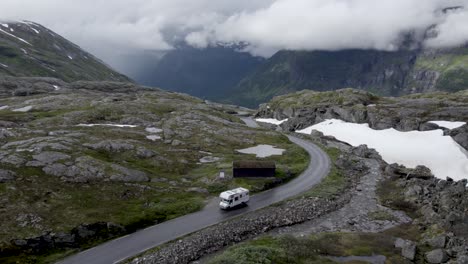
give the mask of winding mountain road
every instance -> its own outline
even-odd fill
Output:
[[[307,169],[299,176],[284,185],[252,196],[247,207],[231,211],[224,211],[219,209],[217,198],[212,199],[205,208],[200,211],[149,227],[131,234],[105,243],[85,251],[69,257],[59,262],[62,264],[104,264],[117,263],[157,246],[180,237],[221,222],[236,216],[251,212],[278,202],[299,194],[310,189],[328,175],[330,168],[330,159],[320,148],[308,141],[303,140],[293,136],[288,136],[291,141],[305,149],[311,157],[311,161]],[[250,118],[241,118],[250,127],[256,127],[258,126],[254,120]]]

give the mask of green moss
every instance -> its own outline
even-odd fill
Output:
[[[380,210],[382,211],[376,211],[368,213],[368,217],[373,220],[384,221],[396,221],[397,219],[392,215],[386,211]]]
[[[390,235],[382,233],[378,234],[368,233],[325,233],[303,238],[298,238],[290,236],[284,236],[274,237],[266,236],[231,247],[220,255],[208,261],[209,264],[232,263],[301,263],[336,263],[324,257],[326,256],[362,256],[383,255],[387,257],[388,263],[405,263],[398,250],[394,248],[393,244],[394,238]]]
[[[404,198],[403,188],[399,187],[395,181],[391,179],[386,179],[388,180],[381,181],[378,185],[376,192],[382,205],[389,207],[396,210],[401,210],[405,212],[410,216],[415,217],[417,211],[415,206],[409,202],[407,202]]]

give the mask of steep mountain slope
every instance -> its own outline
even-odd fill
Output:
[[[135,75],[129,75],[138,82],[145,85],[160,87],[164,89],[187,93],[199,97],[208,99],[219,100],[224,99],[224,95],[228,92],[243,78],[257,67],[264,60],[250,55],[251,54],[236,52],[234,48],[222,47],[213,47],[205,49],[197,49],[189,47],[183,47],[169,52],[155,65],[150,65],[143,71]]]
[[[79,47],[48,29],[38,24],[32,22],[25,21],[21,22],[0,22],[0,76],[35,77],[53,77],[68,81],[87,80],[130,81],[127,77],[113,70],[98,59],[92,55],[84,51]]]
[[[327,51],[281,51],[276,54],[254,72],[239,83],[237,87],[228,97],[230,101],[241,105],[255,106],[262,102],[266,102],[274,96],[305,89],[311,89],[319,91],[325,91],[351,87],[371,91],[381,95],[390,95],[395,96],[420,92],[447,91],[453,92],[468,88],[468,49],[464,47],[450,50],[412,51],[389,52],[369,50],[347,50],[331,52]]]

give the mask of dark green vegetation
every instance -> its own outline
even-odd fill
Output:
[[[148,65],[148,67],[130,75],[138,82],[145,85],[160,87],[168,90],[187,93],[194,96],[211,100],[223,101],[227,93],[245,76],[256,68],[263,60],[262,58],[254,57],[247,53],[237,52],[234,48],[215,47],[211,47],[204,49],[199,49],[185,46],[178,49],[170,51],[164,55],[157,63]]]
[[[8,105],[8,109],[0,110],[0,168],[16,173],[15,179],[0,184],[0,244],[6,247],[11,240],[40,236],[46,231],[66,233],[82,223],[110,222],[120,225],[131,231],[195,211],[203,207],[205,202],[228,188],[244,186],[255,192],[270,188],[277,184],[287,181],[305,169],[308,163],[308,157],[305,151],[291,142],[282,134],[261,129],[248,128],[235,116],[229,114],[238,108],[207,104],[198,99],[184,95],[117,83],[93,83],[81,82],[63,85],[60,90],[24,97],[10,97],[0,98],[0,106]],[[286,150],[283,156],[275,156],[264,159],[277,162],[277,177],[273,179],[218,179],[219,172],[224,169],[229,177],[233,160],[257,159],[250,155],[240,154],[235,150],[255,146],[259,144],[269,144]],[[50,262],[52,258],[59,258],[70,251],[42,251],[37,255],[24,255],[3,259],[2,262]],[[78,124],[124,124],[136,127],[119,127],[105,126],[83,127]],[[25,112],[11,111],[31,105],[32,110]],[[211,163],[201,163],[200,158],[213,157]],[[162,137],[154,141],[147,139],[151,134]],[[160,128],[161,132],[148,132],[146,128]],[[66,156],[58,160],[52,157],[58,154]]]
[[[127,77],[111,69],[97,58],[57,34],[38,24],[30,22],[2,22],[9,27],[0,26],[0,69],[0,76],[31,77],[52,77],[59,78],[65,81],[92,80],[96,81],[100,80],[113,81],[130,81]]]
[[[406,231],[406,237],[411,236],[415,233],[409,226],[403,226],[380,233],[373,234],[369,233],[325,233],[299,238],[291,236],[282,236],[274,237],[266,236],[231,247],[220,255],[207,262],[213,264],[264,264],[273,263],[277,264],[286,263],[290,264],[337,263],[327,258],[327,256],[361,256],[384,255],[387,259],[387,263],[408,263],[400,256],[400,252],[393,245],[394,236],[402,234]],[[360,262],[345,262],[348,263],[362,263]]]

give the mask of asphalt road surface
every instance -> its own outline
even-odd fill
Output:
[[[329,158],[320,148],[308,141],[303,140],[293,136],[288,136],[291,141],[305,149],[311,157],[311,161],[307,169],[300,175],[286,184],[264,192],[251,196],[248,206],[236,210],[226,211],[220,210],[218,206],[218,198],[213,199],[205,208],[200,211],[190,214],[156,225],[144,229],[123,237],[115,239],[85,251],[69,257],[58,263],[67,264],[104,264],[117,263],[157,246],[204,228],[221,222],[233,217],[265,207],[299,194],[308,190],[319,182],[328,175],[330,168],[330,162]],[[250,118],[243,118],[244,122],[251,127],[257,127],[255,121]]]

